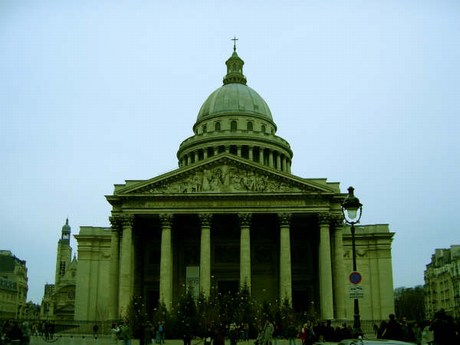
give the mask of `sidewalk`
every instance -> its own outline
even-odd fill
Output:
[[[120,340],[117,341],[112,339],[110,335],[101,335],[95,340],[92,335],[70,335],[66,334],[64,335],[56,334],[53,340],[47,341],[38,336],[31,337],[30,345],[46,345],[50,344],[61,345],[120,345],[124,343]],[[165,339],[165,345],[183,345],[183,341],[180,339]],[[276,344],[274,341],[272,345],[288,345],[288,340],[284,339],[277,339]],[[203,339],[192,339],[192,345],[203,345]],[[247,341],[238,342],[238,345],[254,345],[254,340]],[[139,340],[133,339],[131,342],[132,345],[139,345]],[[296,345],[301,345],[301,341],[297,338]],[[226,345],[230,344],[228,338],[225,343]]]

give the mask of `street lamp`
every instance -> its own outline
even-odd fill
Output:
[[[362,205],[357,197],[354,196],[354,188],[350,186],[348,189],[348,194],[342,204],[342,212],[346,223],[350,225],[351,229],[352,241],[352,250],[353,272],[357,271],[356,259],[355,240],[355,227],[354,225],[359,223],[362,213]],[[354,302],[354,311],[353,334],[355,336],[363,335],[362,334],[359,311],[359,301],[355,295]]]

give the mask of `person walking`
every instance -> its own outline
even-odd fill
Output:
[[[115,323],[113,323],[111,329],[111,337],[113,341],[113,344],[118,344],[118,340],[121,339],[121,331],[119,325],[118,325]]]
[[[149,345],[153,344],[154,334],[154,330],[153,326],[151,322],[146,322],[145,326],[143,330],[144,334],[144,343]]]
[[[22,336],[21,341],[21,345],[29,345],[30,343],[30,339],[32,332],[29,323],[26,321],[24,321],[21,326],[21,330]]]
[[[311,321],[307,321],[303,326],[301,330],[301,333],[302,345],[311,345],[315,342],[316,338],[315,333],[313,327],[313,325]]]
[[[264,326],[263,333],[263,345],[271,345],[272,343],[273,338],[273,334],[275,330],[273,323],[268,320],[267,320]]]
[[[131,345],[131,340],[132,336],[131,334],[131,330],[129,326],[129,323],[126,319],[120,327],[120,338],[122,339],[123,343],[123,345]]]
[[[401,325],[396,319],[396,318],[395,314],[390,314],[389,316],[389,320],[383,333],[382,336],[383,339],[396,340],[402,340],[403,338],[403,330]]]
[[[446,313],[444,309],[440,309],[439,311],[435,313],[433,321],[429,329],[433,331],[434,340],[434,344],[439,345],[452,345],[457,344],[456,341],[455,326],[453,321],[451,317]]]

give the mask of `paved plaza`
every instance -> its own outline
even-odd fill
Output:
[[[120,340],[117,341],[112,339],[110,335],[101,335],[95,340],[92,335],[61,335],[57,334],[53,340],[47,341],[41,337],[35,336],[31,338],[31,345],[45,345],[49,344],[62,345],[121,345],[124,343]],[[183,341],[178,339],[167,339],[164,345],[183,345]],[[203,345],[203,339],[192,339],[192,345]],[[288,341],[285,339],[277,339],[276,345],[288,345]],[[238,342],[238,345],[254,345],[254,340]],[[133,339],[131,342],[132,345],[139,345],[139,340]],[[299,338],[295,345],[301,345]],[[229,340],[226,340],[226,345],[230,344]]]

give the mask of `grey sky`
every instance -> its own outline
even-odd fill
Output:
[[[238,54],[245,62],[244,71],[249,85],[263,97],[270,107],[280,135],[290,143],[294,153],[292,173],[305,178],[324,178],[341,183],[342,192],[351,184],[364,205],[362,224],[387,223],[396,234],[393,245],[394,287],[423,285],[423,271],[435,249],[460,243],[456,216],[459,209],[460,115],[460,3],[456,1],[230,1],[4,1],[0,1],[0,179],[3,183],[0,205],[1,249],[8,249],[27,262],[29,273],[29,299],[40,303],[45,282],[54,282],[55,253],[62,226],[68,216],[74,235],[82,225],[107,226],[110,208],[103,195],[112,194],[114,184],[130,179],[147,179],[177,167],[176,152],[182,140],[191,135],[199,108],[211,92],[222,85],[226,60],[232,53],[232,36],[238,36]]]

